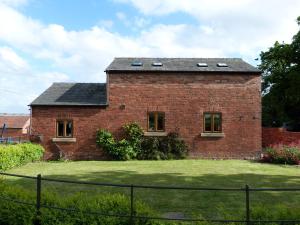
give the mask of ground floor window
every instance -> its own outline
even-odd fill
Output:
[[[163,132],[165,129],[165,113],[163,112],[148,112],[148,131],[153,132]]]
[[[222,115],[221,113],[209,112],[205,112],[204,115],[204,132],[221,132],[222,130]]]
[[[59,137],[73,137],[73,121],[69,120],[57,120],[56,125],[57,129],[56,130],[56,136]]]

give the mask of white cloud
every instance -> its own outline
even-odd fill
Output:
[[[3,74],[8,71],[12,71],[16,72],[21,71],[26,71],[30,68],[29,67],[26,61],[24,60],[14,52],[11,48],[5,47],[0,47],[0,72]]]
[[[214,38],[217,42],[221,41],[224,45],[221,49],[226,49],[228,45],[234,43],[234,48],[244,50],[240,53],[248,52],[257,53],[258,49],[262,50],[274,43],[276,40],[289,42],[292,36],[298,29],[295,19],[299,16],[300,8],[300,0],[287,0],[283,2],[282,0],[268,0],[264,1],[256,0],[187,0],[184,1],[180,0],[115,0],[116,2],[127,3],[132,5],[145,15],[150,16],[162,16],[178,12],[182,12],[197,19],[205,34],[212,33],[218,38]]]
[[[0,4],[4,4],[16,7],[18,6],[22,6],[27,4],[28,2],[28,0],[0,0]]]
[[[114,57],[128,56],[161,57],[216,57],[241,56],[247,60],[252,60],[258,57],[259,52],[270,46],[277,40],[283,40],[288,42],[298,29],[295,20],[299,13],[299,1],[287,0],[283,7],[278,1],[236,0],[221,1],[213,0],[187,0],[183,1],[175,0],[161,0],[143,1],[117,0],[124,2],[130,2],[145,15],[160,16],[178,12],[185,12],[198,20],[198,24],[191,25],[185,24],[159,24],[149,25],[151,18],[144,16],[128,16],[122,12],[117,13],[116,17],[125,24],[129,24],[139,31],[133,35],[127,36],[109,31],[111,22],[100,21],[98,26],[79,31],[67,30],[60,24],[45,24],[24,15],[16,9],[0,0],[0,41],[6,45],[0,48],[0,96],[1,100],[0,111],[22,110],[39,94],[54,81],[95,82],[105,82],[104,70]],[[47,68],[41,72],[35,68],[33,64],[28,62],[17,53],[24,53],[31,56],[35,61],[45,61],[49,64]]]
[[[100,20],[98,23],[99,26],[104,28],[108,28],[109,29],[113,27],[114,23],[114,21],[110,20]]]
[[[0,103],[0,112],[20,112],[27,112],[27,105],[43,91],[53,83],[53,82],[68,81],[69,77],[65,74],[60,72],[42,72],[34,71],[30,66],[30,64],[10,48],[8,47],[0,47]]]
[[[134,19],[134,23],[135,27],[141,29],[150,24],[151,21],[148,19],[141,17],[135,17]]]

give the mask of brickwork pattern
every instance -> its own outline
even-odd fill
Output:
[[[262,130],[262,146],[265,147],[266,147],[279,144],[289,145],[290,144],[297,144],[300,148],[300,132],[290,132],[286,130],[283,128],[271,128],[263,127]]]
[[[74,135],[77,143],[57,143],[69,159],[98,159],[105,158],[102,151],[95,146],[96,129],[103,128],[113,132],[118,138],[122,135],[121,128],[123,124],[135,121],[139,123],[143,129],[147,130],[147,111],[164,111],[166,132],[177,131],[189,146],[189,157],[194,158],[204,157],[209,158],[244,158],[256,156],[261,150],[261,103],[260,94],[261,78],[257,75],[219,74],[156,74],[147,73],[127,74],[109,74],[108,78],[109,92],[109,107],[63,107],[35,106],[32,110],[32,126],[35,134],[43,134],[42,143],[47,149],[46,158],[54,157],[57,153],[57,148],[51,140],[55,135],[56,128],[55,121],[59,118],[72,118],[74,125]],[[203,130],[203,112],[222,112],[222,130],[225,136],[221,138],[201,137]]]

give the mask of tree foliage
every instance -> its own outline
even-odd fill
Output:
[[[300,29],[297,34],[293,38],[290,44],[276,42],[268,51],[260,53],[261,63],[260,68],[263,72],[263,83],[262,87],[263,95],[262,103],[263,117],[263,126],[281,126],[286,122],[292,130],[300,130]],[[297,21],[300,28],[300,16]]]

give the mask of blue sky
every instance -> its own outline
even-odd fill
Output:
[[[0,113],[27,113],[29,103],[54,82],[105,82],[104,70],[114,57],[129,56],[160,57],[241,57],[253,65],[257,63],[254,59],[259,57],[259,53],[272,45],[276,40],[290,42],[292,37],[299,29],[295,21],[300,14],[300,0],[268,0],[264,1],[256,0],[150,0],[46,0],[0,0]]]

